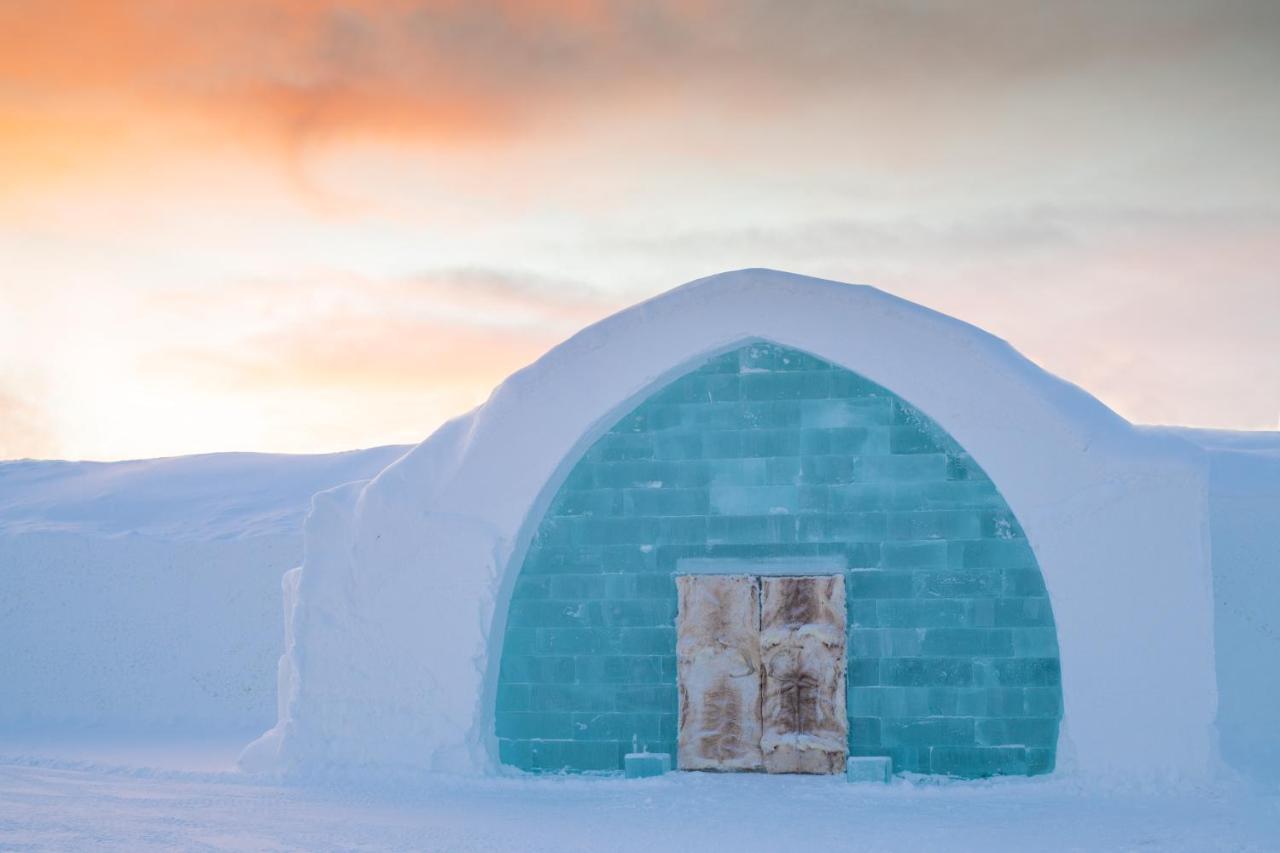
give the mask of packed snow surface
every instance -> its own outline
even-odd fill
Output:
[[[839,777],[680,773],[645,780],[582,777],[434,778],[410,787],[373,789],[298,788],[275,786],[229,772],[191,772],[13,755],[0,759],[0,849],[422,850],[454,853],[648,851],[894,851],[1265,851],[1280,848],[1280,795],[1226,785],[1173,791],[1091,788],[1061,779],[1015,779],[966,783],[900,778],[890,785],[847,784]]]

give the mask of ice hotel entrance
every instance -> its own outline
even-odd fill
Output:
[[[843,575],[764,577],[744,575],[678,575],[679,611],[677,618],[677,676],[679,696],[678,767],[693,770],[762,770],[772,773],[838,773],[844,770],[847,748],[847,724],[845,712],[845,600]]]

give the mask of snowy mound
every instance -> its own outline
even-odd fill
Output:
[[[1126,776],[1199,778],[1214,766],[1216,697],[1207,451],[1178,436],[1136,429],[1083,391],[1044,372],[1000,340],[976,328],[876,290],[766,270],[743,270],[692,282],[585,329],[503,383],[483,406],[445,426],[370,482],[319,494],[307,522],[305,564],[286,579],[287,642],[280,664],[279,723],[244,752],[243,766],[296,776],[432,771],[486,772],[496,766],[493,720],[498,661],[512,588],[533,530],[557,487],[584,448],[636,403],[703,360],[749,340],[769,340],[847,368],[897,393],[946,428],[991,475],[1024,525],[1045,576],[1058,625],[1065,710],[1059,751],[1059,769]]]

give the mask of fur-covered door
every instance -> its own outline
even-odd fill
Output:
[[[678,577],[677,663],[679,690],[679,720],[678,767],[693,770],[757,770],[763,767],[761,751],[761,677],[759,635],[759,598],[757,578],[744,576],[689,575]]]
[[[845,593],[842,575],[821,577],[763,577],[760,643],[764,674],[762,710],[763,732],[761,747],[765,769],[769,772],[830,774],[843,772],[847,754]]]
[[[845,712],[845,590],[842,576],[757,578],[752,576],[687,575],[678,577],[677,662],[679,690],[678,766],[690,770],[764,770],[775,773],[841,773],[847,752],[847,718]]]

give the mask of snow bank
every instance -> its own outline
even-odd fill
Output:
[[[340,489],[319,498],[307,526],[307,547],[282,668],[285,698],[277,727],[245,751],[243,766],[298,776],[384,772],[389,768],[481,772],[495,766],[492,717],[497,665],[514,578],[543,509],[582,449],[639,400],[699,362],[751,339],[766,339],[844,366],[900,394],[946,428],[993,478],[1028,532],[1050,592],[1058,625],[1065,707],[1058,767],[1093,774],[1187,779],[1203,777],[1214,764],[1216,690],[1208,522],[1209,468],[1204,450],[1177,436],[1140,432],[1079,389],[1050,376],[994,337],[963,323],[874,290],[764,270],[747,270],[699,280],[608,318],[573,337],[506,381],[482,407],[444,427],[365,486]]]
[[[246,730],[270,724],[275,712],[275,661],[280,651],[280,576],[302,559],[301,523],[313,492],[350,480],[367,478],[403,453],[404,448],[390,447],[321,456],[231,454],[113,463],[19,461],[0,463],[0,658],[0,729],[94,726],[121,729],[189,728]]]

